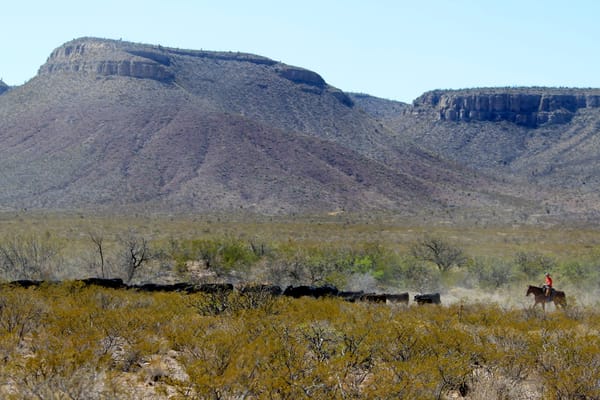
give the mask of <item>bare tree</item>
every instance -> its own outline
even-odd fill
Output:
[[[100,258],[100,263],[101,277],[106,279],[105,272],[105,260],[103,244],[104,238],[101,233],[95,232],[89,232],[89,236],[97,250]]]
[[[467,259],[462,250],[458,247],[441,238],[426,236],[423,239],[413,245],[411,249],[412,255],[417,259],[434,263],[442,272],[447,271],[454,266],[461,266],[466,263]]]
[[[49,235],[43,236],[34,235],[30,236],[18,236],[6,237],[0,242],[0,269],[8,279],[41,279],[46,275],[50,273],[52,268],[52,262],[58,254],[60,249],[56,242],[52,241]]]
[[[144,265],[150,258],[150,253],[147,240],[143,237],[138,235],[131,230],[126,237],[120,238],[124,246],[124,264],[127,276],[127,281],[130,282],[138,269]]]

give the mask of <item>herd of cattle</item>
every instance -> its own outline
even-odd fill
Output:
[[[75,281],[84,286],[96,286],[115,289],[129,289],[147,292],[173,292],[214,294],[231,292],[235,290],[242,294],[265,294],[275,296],[286,296],[294,298],[307,297],[317,298],[330,297],[336,297],[351,302],[361,301],[379,303],[390,303],[409,304],[409,293],[407,292],[397,294],[356,291],[341,291],[332,285],[315,286],[309,285],[289,286],[282,290],[281,286],[264,284],[235,286],[230,283],[215,283],[193,284],[189,283],[159,284],[150,283],[135,285],[128,285],[121,279],[88,278]],[[413,301],[420,305],[425,304],[441,304],[440,293],[431,293],[429,294],[416,294]],[[45,281],[27,280],[18,280],[8,283],[12,286],[25,287],[34,287],[42,285]]]

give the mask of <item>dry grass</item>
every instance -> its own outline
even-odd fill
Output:
[[[184,239],[193,239],[227,235],[273,242],[294,241],[310,245],[327,243],[336,246],[351,246],[365,242],[378,243],[402,252],[407,251],[413,242],[427,234],[444,238],[458,245],[473,257],[488,257],[511,258],[519,251],[528,252],[533,251],[550,255],[560,260],[578,258],[600,249],[600,229],[587,225],[582,226],[572,225],[542,226],[521,224],[473,226],[424,222],[409,218],[399,218],[393,215],[375,213],[370,216],[359,216],[348,214],[287,217],[275,217],[239,214],[198,214],[148,215],[141,213],[122,215],[79,213],[39,212],[11,213],[0,214],[0,237],[10,234],[50,234],[54,237],[68,241],[70,246],[82,248],[89,245],[88,232],[104,232],[109,239],[131,229],[141,233],[154,241],[163,241],[171,238]]]
[[[33,289],[4,288],[0,296],[0,356],[0,393],[6,399],[45,398],[127,399],[143,397],[156,399],[211,398],[311,398],[318,399],[367,398],[462,398],[470,399],[543,398],[597,398],[600,361],[595,338],[600,330],[600,316],[592,308],[578,308],[576,313],[551,312],[544,315],[540,311],[480,303],[409,307],[380,304],[347,303],[336,299],[278,298],[258,304],[246,302],[236,293],[221,299],[229,304],[225,312],[212,313],[196,307],[197,303],[216,300],[201,294],[157,293],[153,294],[95,288],[66,283]]]

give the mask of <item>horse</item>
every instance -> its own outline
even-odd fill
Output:
[[[533,309],[537,304],[541,304],[544,311],[545,311],[545,303],[548,301],[553,301],[556,307],[566,308],[567,305],[565,293],[554,289],[549,298],[550,300],[545,296],[545,292],[543,288],[535,286],[529,285],[526,295],[533,294],[535,302],[532,307]]]

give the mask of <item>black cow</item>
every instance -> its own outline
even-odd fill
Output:
[[[360,300],[369,302],[380,303],[385,303],[386,301],[386,296],[385,294],[367,293],[363,294],[360,298]]]
[[[439,293],[432,293],[434,294],[429,294],[415,295],[414,297],[414,301],[418,303],[417,304],[421,305],[426,304],[441,304],[440,295]]]
[[[408,304],[409,302],[409,294],[410,293],[406,292],[405,293],[395,294],[387,294],[385,295],[388,303],[399,303]]]
[[[140,291],[147,292],[155,292],[172,291],[170,287],[171,285],[160,284],[150,283],[144,283],[146,284],[134,285],[130,287],[132,288]]]
[[[304,285],[296,286],[290,285],[284,290],[283,295],[295,298],[299,298],[304,296],[315,297],[315,290],[316,290],[315,286],[310,286]]]
[[[314,292],[314,296],[317,298],[329,296],[331,297],[333,296],[337,296],[337,295],[339,291],[336,287],[332,285],[326,284],[327,285],[320,286],[315,288]]]
[[[306,285],[294,286],[289,286],[284,290],[283,295],[288,296],[295,298],[299,298],[305,296],[311,297],[318,298],[329,296],[337,296],[339,291],[335,286],[327,284],[322,286],[310,286]]]
[[[361,296],[364,295],[364,291],[339,291],[337,295],[340,298],[346,301],[353,302],[357,302],[355,301],[360,300]]]
[[[148,283],[134,286],[132,287],[138,290],[148,292],[178,292],[193,293],[195,290],[192,284],[186,283],[180,282],[182,283],[168,284],[162,284]]]
[[[278,296],[282,294],[282,290],[280,286],[274,285],[262,284],[257,285],[252,285],[244,286],[239,289],[240,293],[245,294],[268,294],[274,296]]]
[[[33,287],[39,287],[43,282],[44,281],[35,280],[31,280],[25,279],[23,280],[18,280],[10,282],[10,285],[26,288]]]
[[[213,294],[218,293],[225,293],[230,292],[234,290],[233,284],[229,283],[204,283],[206,284],[202,284],[198,287],[198,291],[205,293]]]
[[[87,286],[99,286],[105,288],[118,289],[127,288],[122,279],[118,278],[101,278],[93,277],[91,278],[87,278],[80,280]]]

